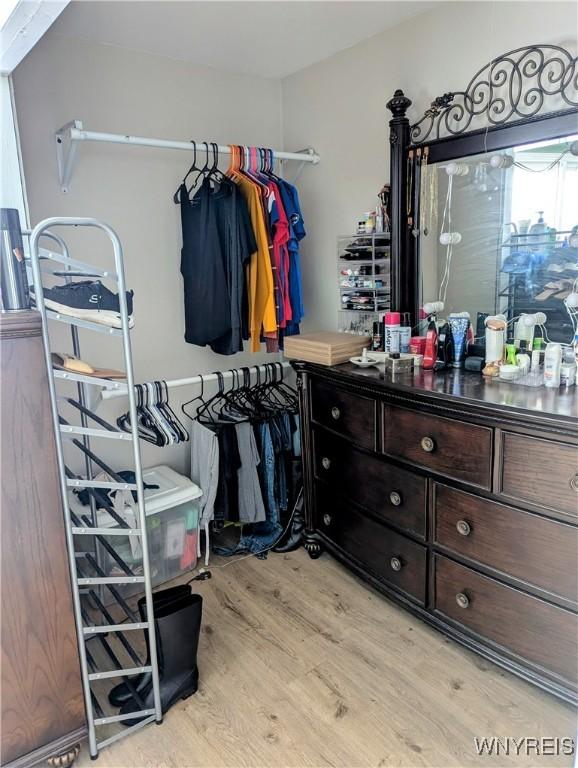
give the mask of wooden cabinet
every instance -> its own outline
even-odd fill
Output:
[[[499,389],[476,374],[422,372],[398,382],[384,379],[378,370],[359,372],[347,365],[328,368],[297,362],[303,433],[306,518],[306,548],[314,558],[325,548],[379,590],[451,637],[567,701],[578,703],[578,404],[561,416],[554,399],[543,400],[534,392],[516,392],[516,406],[512,407],[507,386],[499,403]]]
[[[1,763],[22,768],[35,764],[51,756],[74,755],[74,745],[86,735],[84,703],[75,625],[51,411],[41,335],[40,316],[34,312],[0,314],[1,370],[3,392],[2,407],[1,589],[2,622],[0,639],[2,700],[1,721]]]

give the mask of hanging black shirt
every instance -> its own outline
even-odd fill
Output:
[[[216,208],[212,200],[211,181],[206,177],[191,202],[185,184],[181,186],[180,193],[181,217],[183,237],[183,245],[181,253],[181,270],[184,286],[185,322],[185,341],[205,347],[231,330],[231,306],[228,282],[226,276],[226,261],[219,236]]]

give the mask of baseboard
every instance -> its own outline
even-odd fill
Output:
[[[66,752],[72,747],[85,739],[87,735],[87,729],[85,725],[49,743],[15,759],[11,762],[5,764],[2,768],[30,768],[44,762],[50,757],[60,755]]]

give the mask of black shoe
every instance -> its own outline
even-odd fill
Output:
[[[122,323],[120,313],[119,297],[99,281],[81,281],[44,289],[45,304],[47,308],[59,313],[98,323],[115,328],[122,328]],[[132,318],[133,306],[133,291],[126,291],[127,308],[129,317],[129,327],[133,327],[134,323]]]
[[[197,652],[200,633],[202,613],[202,597],[196,593],[161,606],[155,613],[155,627],[159,668],[161,710],[164,715],[173,704],[182,699],[186,699],[197,691],[198,682]],[[154,709],[154,696],[151,682],[141,696],[144,709]],[[120,709],[120,714],[128,714],[140,711],[141,705],[132,698]],[[123,725],[129,727],[138,723],[142,717],[122,721]]]
[[[302,494],[294,509],[291,525],[287,533],[278,544],[273,547],[273,552],[280,553],[285,553],[293,551],[299,548],[302,543],[305,526],[305,522],[303,514],[303,501]]]
[[[191,595],[191,585],[185,584],[165,589],[153,594],[153,608],[155,616],[161,607],[169,604],[173,605],[178,601]],[[108,696],[110,704],[115,707],[120,708],[132,699],[132,693],[125,682],[123,682],[111,689]],[[150,672],[131,678],[132,687],[140,694],[144,692],[151,684],[152,676]],[[140,598],[138,606],[142,622],[146,621],[146,598]],[[148,639],[148,632],[145,632],[145,637],[147,648],[147,655],[145,666],[150,665],[150,653]]]

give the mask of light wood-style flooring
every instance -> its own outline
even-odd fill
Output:
[[[192,584],[204,597],[204,617],[199,656],[200,688],[196,695],[172,707],[161,726],[153,724],[100,752],[97,768],[257,766],[271,768],[297,768],[301,766],[419,766],[440,767],[480,765],[555,765],[572,766],[571,757],[477,757],[473,736],[576,737],[576,711],[452,642],[370,589],[327,554],[315,562],[302,550],[286,555],[271,554],[265,562],[252,557],[214,570],[212,580]],[[94,766],[84,745],[76,766]],[[212,565],[228,562],[217,558]]]

